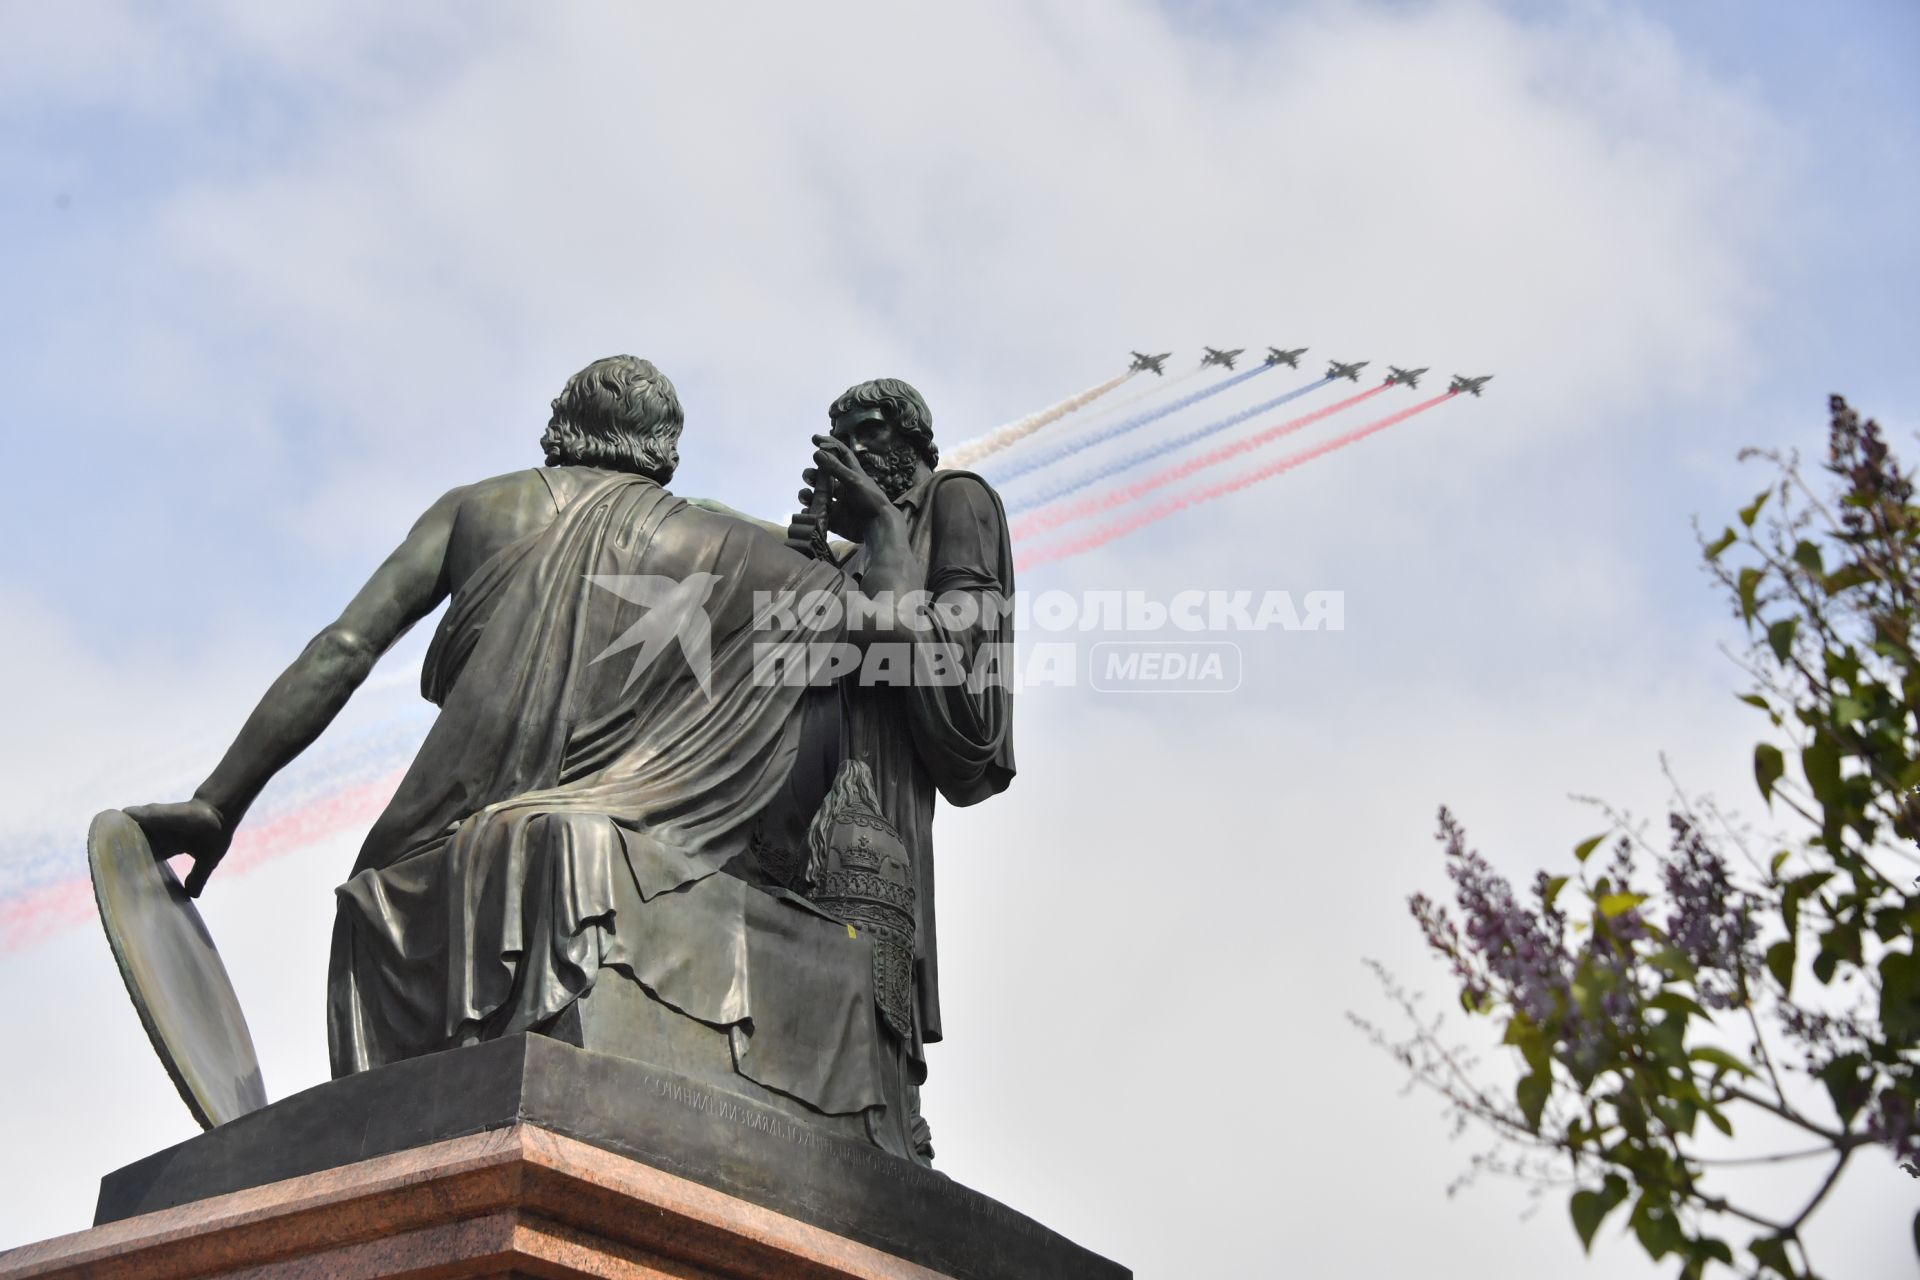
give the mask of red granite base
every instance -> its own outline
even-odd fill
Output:
[[[521,1124],[166,1209],[0,1253],[0,1279],[179,1280],[207,1277],[289,1280],[450,1280],[472,1278],[739,1280],[860,1277],[864,1280],[942,1280],[940,1274],[718,1191],[531,1125]]]

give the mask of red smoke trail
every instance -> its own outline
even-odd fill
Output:
[[[46,886],[21,898],[0,904],[0,956],[20,950],[95,915],[95,904],[90,882],[83,877]]]
[[[1010,532],[1014,541],[1120,506],[1210,466],[1216,465],[1283,437],[1385,391],[1388,384],[1382,384],[1319,409],[1209,451],[1129,485],[1070,504],[1044,508],[1012,524]]]
[[[1041,548],[1016,559],[1016,572],[1090,551],[1190,507],[1219,499],[1344,447],[1452,399],[1458,392],[1446,392],[1406,409],[1393,413],[1309,448],[1203,488],[1162,501],[1131,516],[1069,541]]]
[[[366,826],[380,814],[399,786],[403,771],[328,795],[276,820],[239,832],[212,883],[250,871],[292,849],[302,847],[349,828]],[[80,876],[49,884],[15,899],[0,902],[0,955],[17,952],[95,915],[95,903],[89,878]]]

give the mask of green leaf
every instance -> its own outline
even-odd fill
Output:
[[[1729,1267],[1734,1265],[1732,1249],[1725,1241],[1714,1238],[1704,1237],[1692,1243],[1693,1255],[1703,1262],[1709,1260],[1718,1261]]]
[[[1724,1050],[1713,1046],[1700,1046],[1692,1050],[1688,1055],[1690,1060],[1704,1062],[1718,1068],[1723,1072],[1729,1072],[1750,1078],[1756,1074],[1748,1065]]]
[[[1766,952],[1765,961],[1768,970],[1779,984],[1783,995],[1790,993],[1797,959],[1797,948],[1793,940],[1782,940],[1771,945]]]
[[[1907,1045],[1920,1038],[1920,957],[1910,952],[1890,952],[1881,959],[1878,969],[1881,977],[1880,1016],[1883,1032],[1890,1044]]]
[[[1824,575],[1822,556],[1819,546],[1814,542],[1803,539],[1796,544],[1793,553],[1793,559],[1801,567],[1816,575]]]
[[[1785,663],[1789,657],[1793,638],[1797,630],[1798,617],[1790,616],[1772,623],[1768,629],[1768,641],[1779,662]]]
[[[1797,934],[1800,906],[1805,899],[1832,878],[1834,873],[1831,869],[1807,873],[1787,881],[1782,893],[1781,904],[1783,922],[1790,935]]]
[[[1750,528],[1754,523],[1760,511],[1771,496],[1771,489],[1757,495],[1753,501],[1746,507],[1741,509],[1738,513],[1743,525]]]
[[[1874,932],[1882,943],[1890,943],[1902,936],[1914,931],[1919,921],[1901,906],[1889,906],[1874,914]]]
[[[1586,839],[1575,846],[1574,855],[1577,861],[1584,863],[1587,859],[1606,837],[1605,833]]]
[[[1858,653],[1849,645],[1840,649],[1829,649],[1824,656],[1824,665],[1829,678],[1835,681],[1851,684],[1860,677],[1862,666]]]
[[[1770,803],[1773,786],[1784,774],[1784,758],[1779,748],[1769,743],[1762,743],[1755,747],[1754,766],[1756,781],[1761,794]]]
[[[1697,976],[1697,969],[1683,950],[1670,945],[1655,948],[1647,955],[1647,962],[1670,978],[1690,982]]]
[[[1629,1221],[1646,1251],[1655,1261],[1684,1246],[1684,1233],[1669,1201],[1650,1190],[1644,1190]]]
[[[1626,1198],[1629,1192],[1629,1184],[1617,1174],[1608,1174],[1601,1188],[1576,1191],[1570,1200],[1570,1212],[1584,1248],[1590,1253],[1592,1241],[1605,1217]]]
[[[1596,905],[1603,917],[1613,918],[1633,909],[1646,901],[1647,895],[1630,893],[1609,893],[1600,897]]]
[[[1802,751],[1802,766],[1810,788],[1825,808],[1838,808],[1842,802],[1839,747],[1832,739],[1824,734],[1817,734],[1813,741]]]
[[[1648,1001],[1649,1007],[1684,1016],[1697,1016],[1703,1019],[1710,1019],[1708,1011],[1693,999],[1677,991],[1665,991]]]
[[[1790,1277],[1796,1274],[1788,1255],[1785,1236],[1759,1237],[1750,1242],[1749,1249],[1757,1261],[1770,1268],[1783,1277]]]
[[[1771,713],[1771,705],[1765,698],[1755,694],[1745,694],[1739,696],[1739,701]]]
[[[1737,586],[1739,602],[1743,619],[1750,623],[1757,607],[1757,593],[1764,576],[1759,569],[1749,566],[1741,569],[1737,577]]]
[[[1526,1120],[1530,1130],[1537,1133],[1551,1087],[1550,1077],[1544,1073],[1534,1072],[1521,1078],[1516,1085],[1516,1100]]]
[[[1720,555],[1737,541],[1737,535],[1734,529],[1727,527],[1722,535],[1704,548],[1705,558],[1710,561],[1716,560]]]
[[[1821,1068],[1817,1074],[1826,1088],[1836,1112],[1844,1125],[1849,1125],[1868,1099],[1870,1091],[1863,1077],[1869,1066],[1864,1054],[1850,1053],[1836,1058]]]
[[[1782,867],[1792,855],[1792,850],[1782,850],[1774,854],[1770,862],[1770,875],[1776,880]]]
[[[1836,595],[1872,580],[1872,575],[1864,566],[1857,564],[1845,564],[1824,579],[1822,586],[1829,595]]]
[[[1686,1022],[1684,1018],[1671,1016],[1646,1027],[1643,1045],[1647,1053],[1665,1067],[1677,1070],[1683,1067],[1686,1057],[1684,1041]],[[1691,1123],[1690,1119],[1675,1122],[1675,1127],[1690,1127]]]
[[[1543,900],[1545,906],[1551,908],[1569,881],[1569,876],[1557,876],[1549,879],[1546,885]]]
[[[1840,956],[1823,946],[1812,962],[1811,968],[1816,980],[1825,985],[1830,984],[1835,976]]]

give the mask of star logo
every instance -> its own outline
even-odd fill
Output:
[[[631,649],[638,649],[621,692],[629,690],[647,668],[676,641],[704,695],[711,701],[711,626],[704,606],[721,579],[717,574],[694,572],[681,579],[658,575],[589,574],[590,583],[646,610],[639,619],[590,661],[595,663]]]

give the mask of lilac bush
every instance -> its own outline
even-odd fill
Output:
[[[1495,1020],[1517,1081],[1509,1091],[1419,1012],[1417,998],[1379,971],[1411,1029],[1397,1036],[1355,1021],[1450,1106],[1458,1123],[1486,1126],[1505,1148],[1474,1164],[1568,1191],[1571,1222],[1586,1245],[1616,1210],[1650,1257],[1676,1260],[1683,1280],[1715,1269],[1806,1280],[1818,1276],[1801,1232],[1851,1161],[1875,1157],[1888,1177],[1920,1176],[1920,890],[1920,661],[1914,641],[1920,522],[1913,485],[1879,429],[1833,398],[1823,484],[1808,481],[1795,457],[1753,452],[1776,476],[1717,538],[1701,538],[1706,565],[1749,638],[1739,661],[1768,733],[1753,749],[1754,783],[1779,830],[1760,840],[1709,803],[1676,795],[1660,841],[1626,815],[1607,810],[1608,830],[1578,845],[1565,874],[1538,873],[1523,895],[1469,844],[1461,822],[1443,808],[1438,825],[1451,902],[1416,893],[1409,906],[1428,947],[1444,960],[1464,1011]],[[1726,1167],[1761,1162],[1805,1170],[1805,1198],[1786,1215],[1741,1203],[1724,1187]],[[1801,1140],[1780,1149],[1770,1135],[1797,1130]]]

